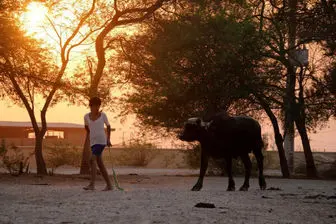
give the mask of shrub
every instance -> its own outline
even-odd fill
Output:
[[[82,153],[81,150],[69,144],[61,143],[62,142],[58,142],[52,145],[47,145],[45,146],[46,154],[46,161],[47,167],[51,168],[51,174],[53,174],[54,170],[61,166],[66,165],[68,165],[76,167],[80,167]]]
[[[164,166],[165,168],[169,168],[171,167],[171,163],[172,165],[176,159],[176,155],[174,154],[170,154],[165,156],[164,156],[163,160],[165,165]]]
[[[187,150],[185,157],[185,160],[188,165],[189,166],[194,169],[198,168],[200,167],[201,155],[201,146],[199,145],[197,145],[191,149]]]
[[[336,160],[334,160],[331,158],[329,158],[321,156],[316,155],[314,159],[315,159],[315,165],[317,169],[319,176],[323,178],[330,179],[336,179]],[[307,174],[306,170],[307,170],[305,161],[299,161],[294,170],[294,173],[297,175],[305,175]]]
[[[321,174],[322,177],[330,179],[336,179],[336,159],[329,167],[328,169],[322,171]]]
[[[154,158],[157,152],[156,149],[155,145],[151,144],[152,143],[143,142],[139,140],[133,140],[130,144],[126,146],[125,150],[118,159],[118,163],[123,165],[130,166],[147,166],[150,161]]]
[[[31,155],[25,156],[24,154],[21,149],[20,149],[16,146],[13,144],[7,149],[6,145],[4,140],[2,140],[0,148],[1,166],[8,170],[8,172],[12,175],[16,175],[14,176],[20,175],[24,173],[28,173],[29,171],[29,160],[30,158],[34,153],[29,154]]]

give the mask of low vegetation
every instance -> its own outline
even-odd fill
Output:
[[[0,152],[0,167],[5,168],[10,174],[15,176],[20,175],[24,173],[28,173],[29,171],[29,160],[33,153],[28,154],[30,155],[25,155],[22,150],[13,144],[9,146],[7,146],[4,140],[1,141]]]
[[[115,158],[116,163],[120,165],[127,166],[146,166],[155,156],[158,152],[156,146],[150,143],[141,141],[142,140],[134,140],[129,143],[129,144],[125,146],[125,150],[119,157]]]
[[[65,143],[58,142],[51,145],[46,145],[45,148],[46,158],[46,162],[47,168],[49,168],[50,169],[49,174],[53,174],[56,169],[61,166],[66,165],[72,166],[75,167],[80,167],[82,154],[81,149]]]

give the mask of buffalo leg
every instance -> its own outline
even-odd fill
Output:
[[[261,190],[265,190],[266,188],[266,183],[263,173],[263,155],[261,151],[262,150],[259,150],[254,153],[258,164],[259,176],[259,185]]]
[[[197,191],[201,190],[203,185],[203,181],[208,165],[208,159],[209,159],[207,154],[202,150],[201,153],[201,161],[200,174],[198,180],[194,186],[193,185],[192,191]]]
[[[245,168],[245,179],[243,184],[240,189],[240,191],[247,191],[249,187],[249,180],[251,172],[252,166],[251,161],[248,154],[247,153],[243,155],[242,154],[241,158]]]
[[[235,183],[233,179],[232,168],[232,159],[233,158],[230,157],[226,158],[226,168],[228,176],[228,186],[227,191],[235,191]]]

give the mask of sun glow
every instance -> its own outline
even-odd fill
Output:
[[[36,33],[40,32],[42,28],[44,23],[46,22],[48,13],[48,8],[43,5],[42,3],[36,2],[31,2],[26,8],[26,12],[22,14],[21,20],[23,24],[24,28],[27,32],[29,34]]]

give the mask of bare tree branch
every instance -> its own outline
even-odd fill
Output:
[[[49,16],[45,16],[47,17],[47,19],[52,27],[57,36],[59,40],[58,42],[60,47],[61,50],[62,48],[62,38],[60,32],[59,34],[55,26],[55,25],[51,19],[50,20]]]

